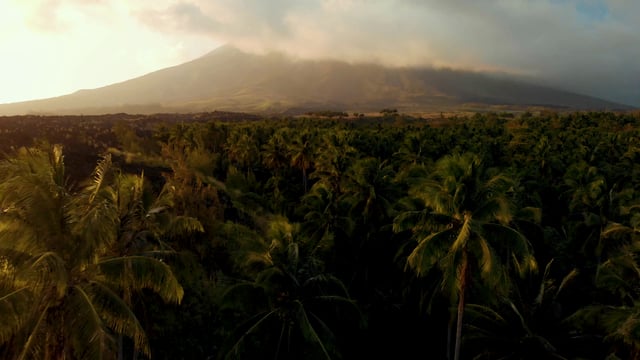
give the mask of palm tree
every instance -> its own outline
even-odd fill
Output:
[[[442,287],[450,289],[452,300],[457,299],[456,329],[454,359],[460,358],[461,336],[467,289],[471,286],[473,272],[477,270],[482,283],[497,291],[508,288],[511,265],[521,273],[537,268],[529,242],[517,231],[509,225],[513,215],[512,203],[509,193],[515,183],[501,173],[492,173],[483,167],[480,159],[474,154],[468,153],[461,155],[448,155],[437,162],[431,178],[415,184],[410,190],[410,195],[423,200],[424,210],[402,213],[394,221],[395,231],[412,230],[418,244],[408,257],[406,267],[412,269],[420,277],[435,269],[442,272]],[[440,224],[434,227],[434,221]]]
[[[170,182],[156,195],[144,175],[122,174],[116,171],[113,188],[116,202],[118,206],[118,241],[110,250],[117,256],[172,253],[172,248],[164,241],[170,238],[204,231],[201,223],[195,217],[174,214],[174,186]],[[107,171],[104,162],[100,164]]]
[[[578,269],[573,269],[558,283],[551,275],[551,270],[554,260],[552,259],[546,266],[544,272],[537,282],[533,277],[522,283],[532,285],[531,289],[521,289],[516,287],[511,298],[500,297],[494,306],[482,304],[469,304],[464,313],[470,319],[465,327],[468,332],[465,343],[474,348],[475,359],[489,359],[493,358],[508,359],[565,359],[551,341],[551,336],[561,325],[557,315],[558,299],[562,292],[579,274]],[[530,292],[526,290],[535,290]]]
[[[323,184],[337,196],[342,195],[342,182],[348,169],[356,159],[357,152],[355,148],[349,144],[349,133],[345,130],[334,132],[326,132],[323,137],[323,149],[318,155],[314,164],[314,172],[310,177],[317,179],[317,183]]]
[[[288,145],[285,139],[287,133],[285,128],[277,131],[270,137],[267,143],[262,146],[262,162],[265,167],[270,170],[272,174],[266,184],[272,195],[273,199],[273,209],[278,209],[281,213],[284,209],[284,200],[283,187],[285,178],[284,173],[290,162],[288,151]]]
[[[352,236],[347,237],[346,241],[336,242],[336,256],[343,260],[338,264],[342,268],[340,276],[344,278],[350,277],[349,287],[359,298],[362,296],[373,297],[393,283],[388,282],[390,272],[398,269],[391,259],[397,250],[394,243],[388,240],[392,233],[393,207],[401,193],[399,185],[395,180],[396,173],[388,163],[377,158],[368,157],[356,160],[345,174],[342,187],[343,193],[340,198],[341,206],[347,207],[349,216],[353,222]]]
[[[609,350],[612,355],[624,358],[636,359],[640,358],[640,341],[637,335],[640,331],[640,265],[638,258],[640,247],[639,215],[637,211],[637,206],[632,206],[636,212],[631,216],[630,225],[611,222],[607,225],[602,234],[598,252],[603,256],[604,261],[598,265],[595,281],[595,285],[606,294],[614,296],[605,297],[606,302],[593,303],[580,309],[568,318],[568,322],[574,324],[583,334],[595,333],[602,337],[605,343],[612,346]]]
[[[333,238],[336,234],[340,238],[346,237],[351,231],[354,225],[352,219],[348,215],[347,203],[337,198],[338,196],[326,185],[322,182],[317,182],[311,189],[302,199],[300,209],[305,222],[301,226],[301,230],[313,243],[319,243],[326,238]]]
[[[275,359],[308,357],[312,358],[316,356],[329,359],[336,353],[335,345],[337,338],[331,325],[331,320],[336,320],[332,313],[339,313],[344,304],[352,311],[355,306],[342,282],[333,276],[323,271],[323,265],[316,253],[318,244],[312,243],[301,237],[298,224],[292,224],[283,218],[277,218],[271,221],[265,238],[245,236],[237,239],[243,242],[236,255],[238,265],[250,279],[231,286],[226,292],[223,300],[226,309],[233,309],[248,317],[231,334],[229,343],[222,353],[226,359],[243,351],[248,351],[252,349],[248,340],[255,334],[260,334],[259,349],[262,358],[266,349],[273,349]]]
[[[174,214],[173,196],[170,185],[164,187],[160,193],[156,195],[144,176],[144,172],[140,175],[124,174],[118,171],[111,164],[108,155],[100,164],[102,175],[107,176],[112,175],[115,200],[118,207],[118,224],[117,241],[109,248],[109,255],[118,257],[130,256],[149,256],[164,260],[176,253],[166,241],[204,231],[200,222],[192,217]],[[127,268],[123,274],[122,280],[123,284],[122,291],[120,295],[129,307],[134,307],[133,297],[142,295],[134,292],[136,287],[128,284],[135,282],[135,275]],[[123,359],[123,339],[121,334],[118,338],[118,359]],[[139,351],[134,348],[134,359]]]
[[[250,133],[241,129],[231,133],[227,141],[226,149],[228,157],[231,163],[238,168],[246,170],[247,178],[253,171],[253,166],[255,161],[259,154],[259,150],[256,144],[256,141]]]
[[[277,174],[288,165],[290,161],[288,155],[288,145],[285,139],[286,133],[284,130],[279,130],[270,137],[267,143],[262,146],[262,154],[263,156],[262,161],[265,166],[276,174]]]
[[[399,195],[399,188],[395,181],[395,173],[392,167],[385,161],[375,158],[370,157],[357,160],[347,173],[344,186],[344,198],[351,206],[351,211],[354,218],[361,217],[364,222],[377,226],[385,224],[385,222],[390,216],[390,210]]]
[[[15,157],[0,162],[0,257],[5,268],[0,295],[0,312],[3,321],[0,325],[0,341],[7,344],[17,359],[101,358],[115,354],[117,346],[116,335],[121,334],[132,338],[135,348],[148,355],[150,351],[143,328],[121,295],[124,291],[146,288],[157,292],[164,301],[179,303],[183,295],[183,290],[169,266],[156,258],[142,255],[115,256],[112,249],[117,242],[119,225],[118,207],[114,188],[110,184],[107,168],[110,161],[107,157],[97,165],[89,185],[74,193],[66,181],[62,147],[55,146],[49,151],[22,148]]]
[[[314,134],[307,131],[305,131],[292,140],[290,151],[291,166],[302,171],[302,177],[304,194],[308,191],[308,172],[314,162],[315,153]]]

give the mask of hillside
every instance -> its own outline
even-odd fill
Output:
[[[492,74],[445,69],[421,68],[393,68],[372,64],[354,64],[330,60],[294,60],[281,54],[255,55],[242,52],[225,45],[198,59],[123,82],[91,90],[82,90],[68,95],[40,100],[0,105],[0,115],[35,113],[52,114],[92,114],[121,112],[136,113],[181,112],[195,112],[216,110],[258,112],[301,112],[320,109],[329,109],[367,112],[392,107],[405,111],[436,111],[464,108],[478,108],[500,106],[504,108],[543,107],[573,110],[624,110],[627,106],[592,97],[527,83],[517,79]]]

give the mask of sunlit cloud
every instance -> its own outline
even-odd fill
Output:
[[[113,0],[44,0],[29,2],[9,1],[12,21],[12,35],[0,34],[5,50],[19,53],[18,45],[47,49],[47,55],[40,61],[25,61],[26,55],[36,55],[37,51],[28,52],[15,63],[42,67],[41,80],[53,66],[70,80],[76,77],[96,80],[80,87],[99,86],[193,59],[223,43],[228,43],[252,52],[282,51],[301,58],[328,58],[399,65],[441,66],[512,73],[565,89],[640,106],[640,42],[636,40],[640,30],[640,2],[629,0],[492,0],[481,1],[457,0],[270,0],[180,0],[137,1]],[[61,94],[81,85],[78,81],[69,81]],[[0,102],[8,95],[0,92]]]
[[[127,1],[87,0],[29,1],[8,0],[8,3],[0,3],[0,80],[0,103],[63,95],[85,88],[94,88],[133,78],[162,68],[179,64],[202,55],[221,44],[212,39],[195,34],[177,34],[161,33],[142,24],[134,14],[138,9]]]
[[[490,0],[481,2],[462,0],[408,0],[404,1],[356,0],[277,1],[266,6],[264,1],[254,0],[237,1],[223,0],[211,5],[209,1],[192,0],[172,3],[168,8],[143,10],[153,15],[154,21],[144,21],[145,25],[159,32],[204,32],[219,41],[233,44],[246,50],[261,52],[276,50],[307,58],[328,57],[354,61],[371,61],[397,65],[431,65],[483,70],[487,69],[535,77],[537,81],[610,99],[638,104],[640,100],[640,86],[631,79],[640,79],[640,43],[636,40],[640,29],[640,20],[629,14],[640,14],[640,2],[619,0],[539,0]]]

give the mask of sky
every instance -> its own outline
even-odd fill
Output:
[[[99,87],[122,81],[197,58],[224,44],[231,44],[247,51],[257,52],[280,51],[301,58],[331,58],[357,62],[373,62],[396,66],[419,65],[516,74],[539,83],[640,107],[640,1],[631,0],[0,0],[0,104],[63,95],[79,90]]]

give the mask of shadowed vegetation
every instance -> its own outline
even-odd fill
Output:
[[[1,117],[0,216],[0,358],[13,359],[330,359],[422,357],[444,359],[639,359],[640,249],[640,116],[635,113],[592,112],[588,113],[485,113],[466,116],[425,118],[390,110],[375,116],[326,116],[330,110],[297,117],[262,117],[225,113],[137,115],[117,114],[94,117]]]

